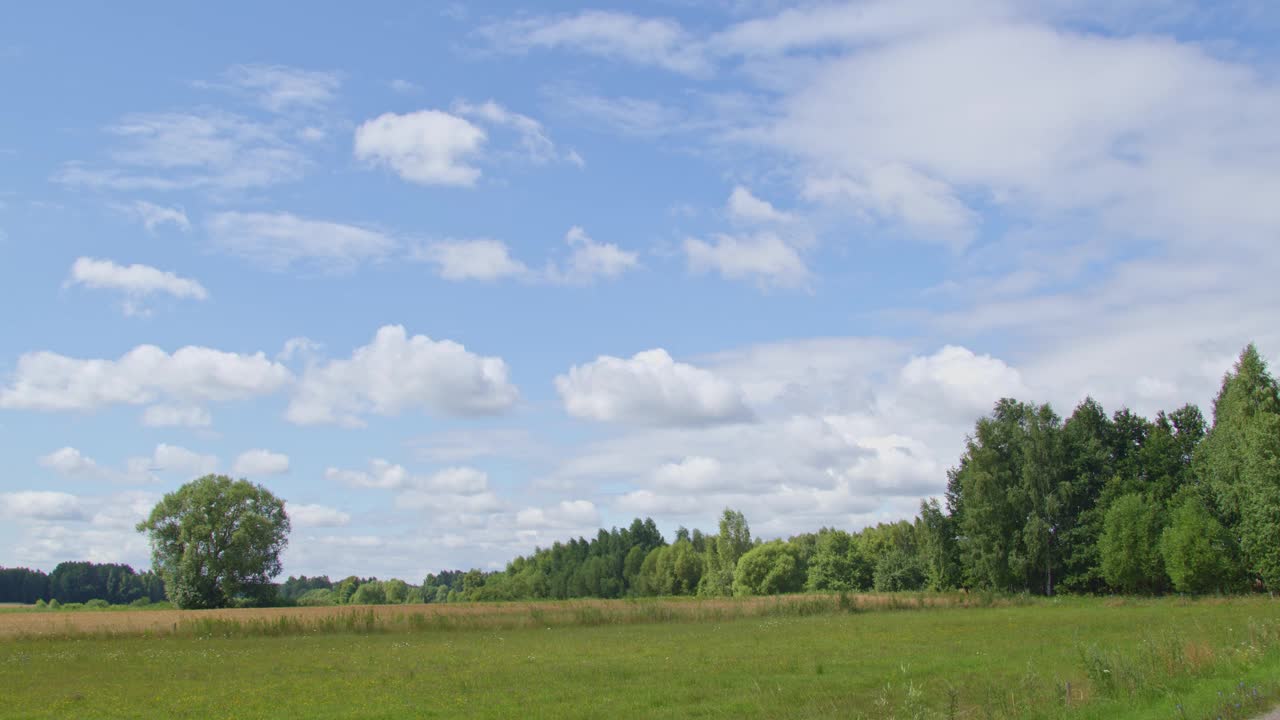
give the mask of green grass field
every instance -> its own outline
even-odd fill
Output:
[[[232,623],[190,624],[174,635],[95,635],[0,639],[0,718],[613,718],[941,718],[954,717],[1189,718],[1254,716],[1280,698],[1280,603],[1260,598],[1204,601],[1071,599],[982,608],[803,612],[788,606],[756,615],[645,620],[637,615],[578,614],[578,624],[536,609],[490,626],[482,613],[456,624],[423,623],[357,632],[324,631],[277,623],[278,635],[256,634]]]

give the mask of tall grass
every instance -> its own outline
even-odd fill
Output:
[[[695,599],[691,598],[645,598],[621,600],[587,600],[516,603],[380,606],[169,612],[160,616],[167,620],[142,626],[126,623],[75,623],[77,614],[59,614],[64,623],[35,622],[46,615],[30,615],[30,622],[10,634],[20,638],[114,637],[172,635],[191,637],[268,637],[338,633],[359,634],[513,628],[719,622],[745,618],[794,617],[865,612],[915,611],[933,608],[1008,607],[1048,601],[1021,596],[946,594],[854,594],[843,593],[740,598]]]
[[[1139,707],[1144,703],[1193,691],[1197,684],[1224,677],[1241,677],[1265,661],[1280,663],[1280,620],[1249,618],[1243,632],[1219,646],[1174,632],[1147,635],[1131,647],[1103,647],[1093,643],[1077,646],[1083,681],[1041,676],[1031,664],[1016,682],[966,688],[965,716],[990,719],[1047,718],[1096,717],[1098,707]],[[952,720],[960,716],[960,691],[950,685],[930,688],[914,679],[907,664],[895,676],[887,678],[869,717],[876,720]],[[1182,704],[1175,705],[1176,719],[1216,720],[1253,718],[1271,706],[1280,694],[1280,677],[1267,682],[1238,681],[1217,692],[1218,700],[1207,709],[1192,711]]]
[[[728,599],[678,599],[316,608],[155,613],[168,624],[148,631],[163,638],[148,641],[135,630],[102,633],[101,643],[68,626],[59,641],[60,624],[78,618],[103,623],[102,613],[45,614],[46,632],[37,639],[0,643],[0,687],[22,691],[29,702],[54,697],[48,717],[86,716],[74,695],[117,698],[121,712],[101,717],[135,717],[138,703],[151,703],[158,680],[172,688],[172,702],[154,704],[155,717],[175,716],[175,708],[197,708],[207,717],[232,698],[267,697],[244,708],[243,717],[276,717],[280,708],[292,708],[292,717],[338,717],[317,712],[353,703],[401,714],[409,701],[440,709],[434,716],[511,717],[538,706],[549,716],[844,718],[871,720],[1000,720],[1004,719],[1097,720],[1248,718],[1280,696],[1280,605],[1263,597],[1220,600],[1059,598],[838,594]]]

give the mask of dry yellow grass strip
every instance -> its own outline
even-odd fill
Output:
[[[841,611],[862,611],[1005,604],[1010,600],[977,599],[966,595],[890,595],[864,594],[848,596],[822,595],[710,599],[583,600],[497,603],[476,603],[201,610],[151,610],[14,612],[0,614],[0,638],[45,636],[170,634],[190,629],[197,624],[223,623],[248,630],[273,626],[282,633],[345,628],[367,631],[385,631],[414,627],[498,627],[585,624],[589,625],[713,620],[776,614],[799,615]]]

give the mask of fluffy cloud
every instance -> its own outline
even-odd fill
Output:
[[[695,273],[716,272],[728,279],[752,279],[763,286],[797,287],[805,285],[809,279],[809,270],[797,250],[773,233],[765,232],[753,236],[739,237],[718,234],[711,243],[695,238],[686,239],[683,248],[690,271]]]
[[[440,277],[450,280],[494,280],[506,277],[518,277],[526,274],[529,270],[523,263],[511,257],[510,250],[504,242],[488,239],[445,241],[430,244],[415,250],[413,258],[434,264]]]
[[[474,529],[491,523],[509,510],[508,503],[491,490],[487,474],[475,468],[463,466],[445,468],[434,473],[425,475],[412,474],[401,465],[380,459],[370,461],[368,470],[350,470],[330,468],[326,471],[326,479],[356,488],[394,491],[393,504],[397,510],[414,513],[424,511],[432,512],[432,527],[456,526]]]
[[[691,456],[677,462],[665,463],[654,471],[652,480],[653,486],[670,491],[703,491],[721,489],[726,489],[725,481],[734,482],[724,475],[722,462],[714,458],[698,456]]]
[[[326,479],[353,487],[371,489],[399,489],[406,486],[410,478],[409,474],[403,466],[380,459],[370,460],[368,471],[348,470],[330,467],[325,472]]]
[[[423,335],[409,337],[402,326],[384,326],[378,330],[372,343],[355,350],[349,360],[337,360],[309,367],[301,379],[286,414],[289,421],[300,424],[338,423],[348,425],[361,425],[365,414],[394,416],[407,409],[418,409],[448,415],[473,416],[499,413],[511,407],[518,398],[518,390],[509,382],[507,366],[501,358],[476,355],[452,340],[435,341]]]
[[[598,421],[661,425],[700,425],[748,420],[751,416],[738,387],[712,373],[688,364],[675,362],[665,350],[656,349],[638,353],[630,359],[602,356],[593,362],[571,368],[568,373],[557,377],[555,383],[567,412],[575,416]]]
[[[208,221],[207,230],[215,245],[221,249],[272,270],[280,271],[301,263],[327,270],[348,270],[363,262],[380,260],[397,248],[398,242],[382,232],[364,227],[327,221],[306,219],[289,213],[241,212],[223,212],[215,215]]]
[[[785,223],[793,219],[790,214],[777,210],[772,204],[753,195],[749,189],[738,185],[732,192],[728,201],[727,208],[731,218],[750,223]]]
[[[555,505],[544,508],[525,508],[516,513],[516,525],[521,528],[588,528],[599,527],[600,515],[594,503],[586,500],[574,500],[572,501],[561,501]]]
[[[971,420],[990,411],[996,401],[1005,397],[1028,398],[1030,393],[1019,372],[1002,361],[989,355],[978,355],[964,347],[946,346],[932,355],[914,357],[901,369],[899,386],[902,394],[912,396],[923,406],[953,412],[960,421]]]
[[[19,491],[15,492],[0,493],[0,515],[13,519],[45,521],[74,521],[86,519],[78,497],[67,493],[50,491]]]
[[[1280,122],[1280,91],[1250,70],[1212,57],[1194,45],[1152,36],[1103,36],[1055,29],[1039,23],[1008,23],[988,18],[859,48],[821,65],[784,98],[782,116],[760,136],[795,154],[819,175],[832,170],[846,177],[844,199],[857,198],[872,212],[896,216],[914,233],[928,238],[935,227],[952,232],[974,222],[968,198],[992,197],[1005,208],[1045,215],[1084,211],[1095,221],[1198,242],[1223,236],[1219,223],[1231,227],[1232,242],[1257,243],[1261,229],[1280,225],[1280,210],[1261,199],[1280,189],[1280,176],[1273,172],[1280,150],[1263,130]]]
[[[706,493],[753,494],[785,486],[831,488],[837,479],[833,472],[850,467],[861,458],[875,452],[861,442],[863,435],[875,435],[874,422],[853,425],[854,408],[848,408],[846,415],[796,415],[763,418],[754,424],[645,429],[601,441],[561,464],[550,477],[564,487],[575,487],[582,482],[621,481],[640,483],[641,488],[666,493]]]
[[[191,479],[215,472],[218,465],[217,456],[201,454],[182,447],[162,443],[157,445],[150,457],[133,458],[128,461],[128,476],[136,477],[152,473],[170,473],[184,476]]]
[[[722,108],[708,128],[720,138],[784,151],[809,198],[829,200],[875,229],[961,249],[970,245],[989,210],[1034,221],[1088,220],[1087,234],[1107,233],[1117,240],[1157,237],[1203,247],[1221,241],[1256,248],[1272,241],[1280,212],[1272,201],[1280,182],[1275,170],[1280,151],[1268,129],[1280,122],[1280,89],[1268,74],[1167,29],[1187,20],[1185,12],[1147,14],[1095,3],[1020,3],[992,0],[958,6],[926,0],[821,4],[755,17],[699,39],[671,20],[598,12],[527,18],[490,27],[485,33],[508,52],[558,48],[684,71],[736,62],[768,109],[743,113],[740,106]],[[1198,20],[1216,16],[1212,9],[1199,9]],[[1104,32],[1084,32],[1082,26],[1105,28]]]
[[[462,466],[446,468],[429,475],[412,475],[401,465],[380,459],[370,461],[368,470],[349,470],[333,468],[326,469],[326,478],[355,488],[399,491],[396,497],[397,508],[417,510],[433,508],[444,511],[478,513],[494,511],[506,506],[490,491],[487,474],[474,468]]]
[[[779,415],[840,413],[851,407],[864,407],[872,403],[877,393],[893,381],[897,371],[909,356],[909,348],[904,342],[874,337],[832,337],[759,344],[720,352],[699,359],[718,374],[739,386],[750,406],[769,409]]]
[[[825,525],[857,527],[914,514],[921,499],[940,494],[946,486],[946,468],[955,462],[975,418],[989,408],[988,396],[995,398],[1006,392],[1031,393],[1017,371],[995,358],[953,346],[929,355],[910,356],[901,344],[869,338],[831,338],[753,346],[700,359],[700,365],[751,397],[755,421],[749,424],[638,428],[586,445],[539,481],[540,487],[573,493],[615,483],[624,489],[609,501],[610,510],[624,514],[647,514],[712,528],[716,511],[726,505],[744,510],[756,531],[774,537]],[[980,383],[984,389],[965,394],[967,382]],[[958,407],[978,407],[962,413]]]
[[[0,516],[13,519],[9,526],[17,531],[9,548],[14,564],[46,568],[73,557],[97,562],[127,562],[136,567],[147,567],[149,560],[146,538],[135,531],[135,524],[145,518],[160,497],[154,494],[134,491],[110,494],[77,496],[61,492],[39,491],[0,492]]]
[[[139,303],[148,296],[155,294],[167,294],[177,298],[204,300],[208,298],[208,292],[199,282],[146,265],[136,264],[121,266],[109,260],[99,260],[81,256],[73,264],[66,285],[79,285],[90,288],[115,290],[124,293],[128,299],[125,305],[126,312],[131,314],[143,311]]]
[[[254,477],[266,475],[279,475],[289,472],[290,462],[288,455],[273,452],[263,449],[253,449],[239,455],[232,466],[232,471],[235,475]]]
[[[899,222],[916,237],[961,249],[969,243],[975,232],[979,216],[956,197],[954,189],[903,164],[892,163],[869,168],[857,179],[839,176],[810,178],[806,183],[805,194],[808,198],[833,202],[845,208],[852,207],[864,209],[882,219]]]
[[[428,476],[416,476],[409,479],[404,490],[396,495],[395,504],[398,509],[415,511],[428,510],[449,515],[454,522],[473,524],[486,521],[485,516],[505,510],[508,504],[490,490],[487,473],[469,467],[455,467],[442,470]]]
[[[488,489],[488,482],[487,475],[483,472],[471,467],[452,467],[440,471],[426,478],[420,480],[415,483],[420,489],[456,495],[472,495],[481,493]]]
[[[1275,253],[1241,254],[1230,259],[1200,256],[1194,264],[1169,258],[1135,260],[1117,267],[1111,276],[1081,288],[1029,297],[979,299],[956,310],[940,313],[935,322],[957,333],[1001,333],[1033,348],[1018,365],[1023,378],[1041,400],[1050,400],[1064,414],[1087,394],[1111,408],[1126,406],[1147,416],[1192,401],[1207,410],[1227,370],[1244,344],[1253,340],[1263,349],[1280,347],[1280,336],[1268,310],[1280,301],[1280,293],[1268,278],[1280,270]]]
[[[64,447],[38,459],[40,466],[49,468],[62,475],[92,477],[100,475],[103,471],[96,461],[82,454],[78,449],[71,447]]]
[[[569,255],[561,262],[548,262],[544,272],[533,271],[522,262],[512,257],[510,248],[501,241],[486,239],[441,241],[416,248],[412,254],[413,259],[434,264],[441,278],[455,281],[468,280],[489,281],[509,277],[522,278],[528,281],[567,285],[587,285],[603,278],[614,278],[639,267],[638,253],[623,250],[614,244],[594,241],[581,227],[573,226],[566,235],[565,240],[570,249]]]
[[[38,459],[39,464],[66,477],[88,480],[99,480],[125,484],[145,484],[159,481],[158,473],[169,473],[189,479],[214,472],[219,464],[216,456],[200,454],[182,447],[159,443],[150,456],[129,458],[123,471],[106,467],[72,447],[64,447]]]
[[[563,267],[549,266],[547,276],[553,282],[569,284],[589,284],[599,278],[613,278],[639,266],[638,254],[620,249],[616,244],[596,242],[580,227],[574,225],[566,235],[565,241],[572,250]]]
[[[420,184],[437,185],[474,186],[482,171],[468,163],[468,159],[477,153],[486,138],[485,131],[463,118],[437,110],[423,110],[406,114],[387,113],[366,122],[357,128],[355,135],[355,156],[360,160],[388,166],[403,179]]]
[[[349,525],[351,518],[349,513],[323,505],[312,504],[286,503],[286,512],[294,528],[341,527]]]
[[[742,425],[631,429],[581,447],[542,478],[538,486],[568,494],[606,487],[622,489],[608,501],[609,510],[621,514],[649,514],[670,523],[675,517],[690,525],[714,528],[715,512],[726,506],[744,510],[756,532],[775,537],[826,525],[857,527],[913,515],[921,499],[940,496],[946,485],[946,470],[957,462],[974,422],[1003,397],[1052,402],[1064,416],[1086,394],[1103,388],[1109,410],[1139,400],[1144,390],[1159,394],[1161,404],[1139,407],[1148,413],[1190,400],[1207,401],[1232,356],[1206,356],[1202,366],[1194,360],[1203,352],[1187,345],[1167,346],[1132,359],[1112,356],[1120,337],[1109,338],[1105,347],[1071,349],[1070,342],[1016,368],[1000,358],[959,346],[944,346],[932,352],[911,354],[902,343],[867,338],[821,339],[749,347],[699,359],[700,366],[734,383],[750,400],[757,421]],[[1162,368],[1190,362],[1191,375],[1163,375]],[[1175,347],[1180,359],[1161,362],[1149,356]],[[1152,371],[1145,382],[1132,370],[1147,365]],[[1124,372],[1108,368],[1107,362],[1125,364]],[[1128,382],[1112,390],[1111,377]]]
[[[250,355],[225,352],[203,347],[187,346],[170,353],[152,345],[141,345],[115,360],[72,358],[46,351],[24,354],[19,358],[10,385],[0,389],[0,408],[54,411],[90,411],[114,405],[143,405],[171,399],[185,405],[234,400],[274,393],[287,385],[293,377],[288,369],[259,353]]]
[[[448,513],[453,515],[456,522],[460,519],[463,524],[477,524],[483,521],[485,516],[505,510],[508,504],[491,491],[473,494],[451,494],[412,489],[398,494],[395,499],[395,507],[401,510],[412,511],[430,511],[434,513]]]

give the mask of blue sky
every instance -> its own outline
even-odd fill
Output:
[[[209,470],[252,478],[286,499],[295,522],[285,572],[420,577],[447,567],[494,567],[539,545],[650,515],[669,532],[679,525],[708,528],[725,505],[743,509],[757,534],[775,537],[828,525],[852,528],[913,515],[921,499],[940,494],[973,420],[1004,395],[1052,402],[1064,416],[1085,394],[1146,413],[1209,400],[1238,349],[1251,340],[1277,358],[1280,254],[1280,89],[1273,38],[1280,15],[1266,3],[1135,2],[868,0],[844,4],[704,3],[487,5],[330,4],[296,8],[239,4],[129,12],[97,5],[8,7],[0,24],[0,328],[0,564],[49,568],[64,558],[149,564],[145,540],[131,528],[162,494]]]

